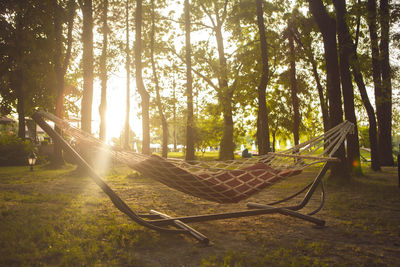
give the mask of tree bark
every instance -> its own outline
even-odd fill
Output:
[[[328,104],[324,95],[324,90],[321,83],[319,73],[318,75],[317,66],[314,58],[312,54],[309,61],[311,61],[313,74],[316,81],[318,94],[320,102],[321,109],[323,120],[324,131],[327,131],[329,128],[329,115]]]
[[[359,89],[362,100],[367,113],[368,118],[369,122],[369,138],[371,149],[371,168],[376,171],[380,170],[379,156],[378,153],[377,130],[376,120],[375,113],[373,107],[370,102],[362,75],[360,69],[360,65],[356,49],[356,45],[353,42],[351,36],[346,38],[350,42],[351,50],[350,64],[352,71],[354,79]],[[348,28],[344,33],[350,35]]]
[[[100,59],[100,63],[99,70],[100,68],[101,91],[101,102],[99,107],[100,119],[100,123],[99,136],[101,141],[105,142],[107,136],[106,135],[107,123],[106,119],[107,103],[107,85],[108,77],[107,66],[108,34],[108,0],[103,0],[102,15],[102,33],[103,37],[102,44],[102,53]]]
[[[382,77],[380,110],[378,119],[379,135],[379,148],[381,164],[384,166],[393,166],[394,164],[391,135],[392,129],[392,95],[391,74],[391,70],[389,58],[389,26],[390,28],[389,0],[380,0],[380,13],[381,35],[380,45],[381,69]]]
[[[349,59],[352,52],[352,40],[345,20],[346,18],[346,5],[344,0],[333,0],[336,11],[337,25],[339,45],[340,71],[343,96],[345,116],[346,119],[354,124],[354,134],[349,135],[347,138],[347,160],[348,168],[354,173],[359,175],[362,174],[361,169],[360,155],[358,133],[354,104],[354,91],[350,69]]]
[[[64,98],[64,73],[62,67],[62,48],[63,50],[62,25],[61,17],[62,15],[61,8],[58,4],[58,0],[53,0],[53,9],[54,14],[53,15],[55,40],[54,61],[55,84],[56,96],[57,101],[56,106],[56,115],[62,119],[64,110],[63,102]],[[53,155],[51,159],[51,163],[55,166],[59,167],[65,164],[61,147],[60,143],[56,140],[54,140]],[[55,129],[56,132],[61,135],[62,133],[61,129],[56,126]]]
[[[297,145],[299,144],[299,135],[300,121],[299,102],[297,94],[296,68],[295,61],[294,38],[293,34],[294,36],[293,29],[292,31],[293,26],[291,21],[289,21],[288,26],[288,35],[289,47],[290,75],[291,97],[293,109],[293,128],[294,144]]]
[[[161,120],[162,128],[162,157],[167,158],[168,154],[168,135],[169,137],[168,128],[168,124],[164,114],[164,111],[161,99],[159,82],[157,74],[156,66],[154,58],[155,26],[155,19],[154,0],[152,0],[151,3],[152,7],[151,20],[151,40],[150,44],[151,56],[151,62],[156,93],[156,99],[158,111]]]
[[[142,111],[142,131],[143,135],[142,144],[142,154],[150,154],[150,145],[149,110],[149,104],[150,96],[146,90],[143,82],[142,73],[142,61],[141,57],[142,49],[142,28],[142,0],[136,0],[136,7],[135,30],[136,28],[135,37],[135,57],[136,79],[136,83],[138,91],[141,97]]]
[[[353,54],[353,59],[351,62],[354,79],[359,89],[362,100],[367,113],[368,118],[369,122],[369,138],[371,149],[371,169],[375,171],[380,171],[380,166],[378,150],[377,127],[375,113],[372,105],[369,100],[369,99],[361,71],[359,69],[359,65],[358,58],[355,51]]]
[[[93,80],[94,76],[93,71],[93,17],[92,0],[79,0],[80,5],[82,10],[83,18],[83,29],[82,34],[83,50],[83,54],[82,58],[83,62],[83,93],[81,105],[81,126],[84,131],[91,133],[92,112],[93,92]]]
[[[173,82],[173,138],[174,152],[177,152],[177,132],[176,130],[177,126],[176,109],[176,105],[177,101],[176,96],[176,84],[174,79]]]
[[[129,0],[126,0],[126,12],[125,16],[126,38],[126,71],[126,110],[125,117],[124,138],[124,147],[125,149],[129,149],[130,137],[130,128],[129,124],[130,120],[130,66],[131,64],[130,55],[129,24]]]
[[[63,56],[63,21],[62,23],[63,12],[62,7],[58,3],[58,1],[54,0],[53,5],[54,9],[53,14],[55,40],[54,61],[55,85],[57,103],[56,101],[56,114],[59,118],[63,118],[64,114],[64,98],[65,76],[69,63],[71,54],[73,38],[72,34],[75,14],[75,1],[72,0],[68,2],[66,14],[67,14],[67,48],[65,53]],[[57,140],[54,140],[54,145],[53,156],[51,160],[53,165],[59,167],[65,164],[61,146]],[[55,131],[61,135],[62,133],[61,129],[55,126]]]
[[[15,56],[16,56],[15,60],[16,64],[13,77],[13,81],[12,86],[16,93],[17,104],[18,124],[18,137],[24,140],[25,138],[25,116],[24,97],[23,82],[22,84],[23,79],[22,62],[22,56],[23,52],[21,47],[23,34],[22,32],[23,28],[22,8],[19,6],[16,16],[15,42]]]
[[[340,86],[340,80],[336,42],[336,24],[335,20],[331,18],[321,0],[308,0],[310,6],[310,10],[322,34],[325,53],[324,53],[326,65],[327,77],[327,89],[329,105],[330,128],[335,126],[343,122],[343,115]],[[333,163],[331,169],[331,175],[346,178],[349,174],[349,169],[339,163]],[[345,162],[345,153],[344,144],[342,144],[337,151],[334,156],[338,157],[343,162]]]
[[[269,79],[269,66],[267,50],[267,43],[263,15],[262,0],[256,0],[257,16],[257,23],[259,31],[260,40],[260,44],[262,64],[262,70],[261,79],[257,89],[258,93],[258,104],[257,129],[257,133],[258,151],[260,155],[266,155],[270,150],[269,127],[268,116],[268,112],[266,104],[266,89]]]
[[[185,35],[186,57],[186,78],[187,80],[186,85],[187,107],[187,114],[186,137],[186,151],[185,160],[194,160],[195,156],[194,145],[194,127],[193,104],[193,96],[192,79],[192,75],[191,68],[192,70],[191,59],[191,50],[190,35],[191,31],[190,26],[190,5],[189,0],[185,0],[184,4],[185,20]]]
[[[228,86],[227,67],[224,49],[223,39],[222,32],[222,25],[217,15],[216,37],[219,59],[219,63],[220,73],[218,81],[220,90],[219,97],[221,105],[222,105],[224,122],[224,129],[220,147],[220,160],[229,160],[234,159],[234,150],[235,146],[233,140],[234,125],[233,120],[232,106],[233,90]]]

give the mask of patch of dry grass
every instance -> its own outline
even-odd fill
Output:
[[[397,185],[397,169],[385,167],[382,172],[374,173],[364,169],[366,176],[354,178],[347,186],[338,186],[328,180],[326,206],[317,216],[326,220],[326,227],[319,229],[306,222],[280,215],[260,216],[190,224],[195,228],[209,237],[213,241],[213,246],[203,246],[188,236],[161,234],[137,225],[116,209],[102,191],[87,177],[74,172],[74,166],[67,166],[60,170],[50,170],[40,166],[30,173],[28,167],[0,167],[0,266],[25,265],[75,265],[183,266],[278,266],[371,265],[396,266],[400,259],[400,191]],[[225,205],[208,202],[171,190],[165,186],[122,167],[113,169],[104,179],[132,208],[142,214],[153,208],[173,216],[201,214],[245,209],[245,203]],[[294,192],[313,178],[318,170],[312,170],[287,180],[249,199],[252,202],[266,203]],[[306,212],[318,206],[318,191]]]

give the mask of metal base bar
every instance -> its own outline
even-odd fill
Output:
[[[291,207],[280,208],[267,206],[262,208],[235,212],[200,215],[189,216],[164,219],[150,220],[147,222],[157,225],[167,225],[172,223],[173,221],[178,220],[184,223],[208,221],[226,219],[236,218],[261,215],[268,214],[278,213],[298,218],[314,223],[318,225],[324,225],[325,221],[317,219],[308,215],[302,214],[291,209]]]
[[[186,224],[179,220],[176,220],[168,215],[162,213],[154,210],[150,210],[150,215],[156,215],[162,218],[167,219],[173,219],[173,223],[176,227],[187,231],[187,234],[193,237],[200,242],[207,245],[209,244],[209,238],[204,235]]]
[[[324,226],[326,221],[318,219],[309,215],[303,214],[293,210],[285,208],[282,208],[277,210],[277,212],[281,214],[298,218],[314,223],[319,226]],[[272,209],[275,207],[257,203],[248,203],[247,206],[251,209],[268,209],[268,208]]]

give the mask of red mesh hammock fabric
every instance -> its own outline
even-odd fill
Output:
[[[206,171],[195,173],[191,173],[156,155],[152,155],[151,157],[138,163],[130,164],[130,167],[168,186],[185,193],[191,195],[204,199],[220,203],[235,203],[245,199],[257,192],[275,183],[284,177],[298,174],[302,171],[298,169],[276,170],[263,163],[258,163],[240,170],[228,170]]]

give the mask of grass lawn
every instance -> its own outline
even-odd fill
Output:
[[[80,266],[288,266],[337,266],[399,266],[400,258],[400,190],[397,186],[397,168],[383,168],[382,172],[375,173],[364,168],[365,176],[355,178],[346,186],[337,185],[331,178],[326,181],[327,197],[325,207],[316,217],[326,219],[326,227],[316,228],[309,223],[281,215],[260,216],[191,224],[195,228],[209,237],[214,244],[205,246],[186,236],[162,234],[137,225],[116,209],[107,197],[90,178],[75,171],[75,166],[67,165],[61,170],[52,170],[45,166],[37,166],[32,173],[28,167],[0,167],[0,266],[55,265]],[[172,190],[124,167],[115,167],[104,176],[105,181],[124,199],[133,210],[143,213],[155,209],[173,216],[201,214],[245,209],[245,203],[223,205],[201,200]],[[276,185],[250,198],[249,201],[264,203],[290,194],[313,178],[318,169],[312,169]],[[310,204],[309,211],[318,206],[318,195]]]

